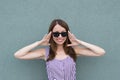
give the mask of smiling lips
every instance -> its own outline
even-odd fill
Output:
[[[57,39],[58,42],[63,42],[63,39]]]
[[[56,41],[62,42],[64,40],[59,40],[59,39]]]

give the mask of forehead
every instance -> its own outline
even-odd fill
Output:
[[[66,29],[60,25],[58,24],[54,26],[56,27],[53,28],[53,32],[57,31],[60,32],[66,31]]]

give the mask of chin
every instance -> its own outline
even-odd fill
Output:
[[[64,42],[59,43],[61,42],[57,43],[57,45],[63,45]]]

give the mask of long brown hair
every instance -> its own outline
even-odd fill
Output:
[[[76,60],[76,54],[74,50],[71,46],[69,47],[66,45],[71,43],[68,37],[68,35],[66,39],[66,40],[63,45],[64,50],[66,54],[70,56],[75,62]],[[52,60],[54,59],[56,55],[57,45],[54,41],[52,35],[49,42],[50,44],[50,48],[48,57],[47,61]],[[48,33],[54,29],[52,28],[56,27],[54,26],[58,24],[60,25],[64,28],[65,28],[67,32],[70,31],[70,30],[66,22],[60,19],[54,19],[51,23],[49,28]]]

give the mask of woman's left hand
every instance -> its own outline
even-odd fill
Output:
[[[78,46],[79,44],[78,40],[75,36],[74,34],[73,34],[69,31],[68,30],[68,35],[69,39],[71,42],[71,44],[66,45],[69,46]]]

